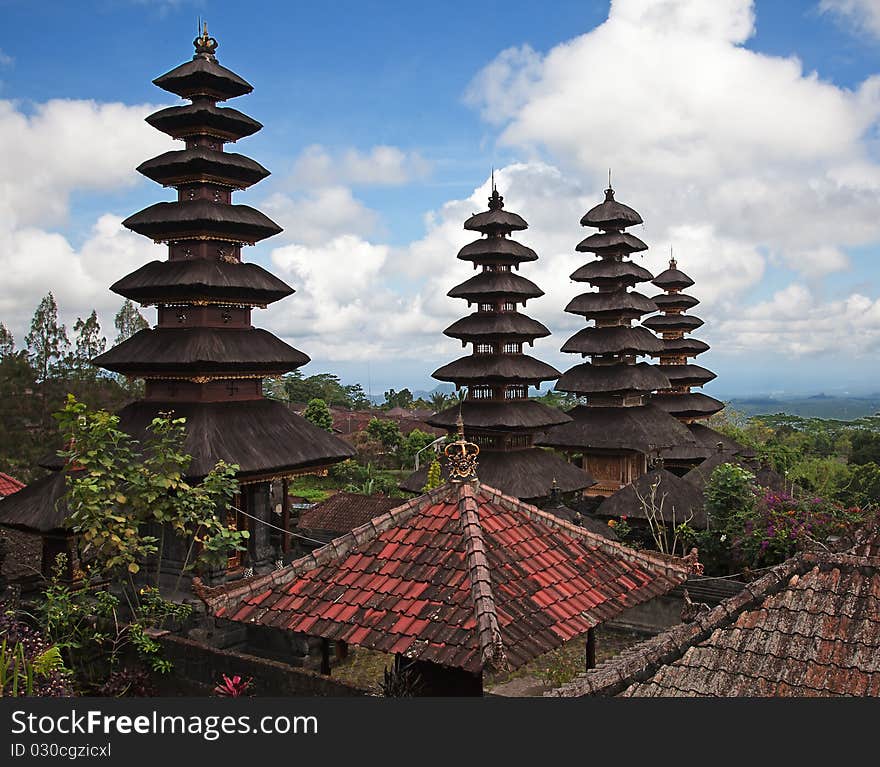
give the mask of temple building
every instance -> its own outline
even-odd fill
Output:
[[[664,343],[651,330],[638,324],[640,317],[658,311],[655,302],[632,288],[653,278],[649,271],[629,260],[632,254],[648,250],[645,242],[625,230],[644,221],[635,210],[617,201],[610,186],[605,192],[605,200],[585,214],[580,224],[599,230],[578,244],[577,251],[595,254],[595,258],[572,273],[571,280],[588,284],[596,289],[575,296],[565,310],[585,318],[590,324],[567,340],[561,350],[588,359],[563,373],[555,388],[585,398],[587,402],[569,411],[572,421],[551,428],[538,442],[566,452],[597,480],[586,492],[593,496],[609,496],[648,472],[669,448],[703,457],[706,453],[683,424],[651,400],[651,392],[669,390],[673,385],[660,367],[636,360],[640,357],[661,354]]]
[[[463,420],[465,435],[482,449],[481,474],[486,483],[522,500],[548,498],[554,483],[561,494],[581,490],[594,483],[588,474],[549,451],[534,446],[535,434],[571,419],[561,411],[529,398],[529,388],[560,377],[557,369],[523,352],[523,347],[551,334],[543,324],[518,311],[518,306],[544,294],[534,282],[514,273],[522,263],[538,260],[535,251],[510,237],[512,232],[528,229],[523,217],[504,209],[503,198],[493,184],[488,210],[469,217],[463,227],[483,236],[461,248],[457,258],[472,262],[479,273],[449,291],[448,296],[465,300],[477,310],[447,327],[444,334],[472,347],[472,352],[434,371],[433,378],[455,384],[457,390],[467,386],[466,398],[460,404],[429,417],[428,424],[456,433],[459,416]],[[419,493],[426,484],[428,468],[424,467],[402,482],[401,488]]]
[[[270,521],[269,482],[302,473],[319,472],[355,453],[349,445],[298,416],[281,403],[263,398],[263,378],[291,371],[310,361],[308,356],[251,323],[253,307],[262,308],[291,294],[294,290],[260,266],[242,261],[242,249],[281,232],[281,228],[258,210],[231,202],[233,191],[246,189],[269,174],[260,164],[240,154],[225,151],[225,145],[255,133],[263,126],[249,116],[216,103],[251,92],[252,86],[216,61],[217,42],[206,31],[194,41],[194,57],[153,81],[157,86],[191,102],[166,108],[146,117],[148,124],[184,143],[184,148],[166,152],[141,164],[137,170],[152,180],[177,191],[175,201],[153,204],[122,222],[128,229],[168,246],[168,259],[152,261],[116,282],[111,288],[116,294],[158,309],[158,326],[140,332],[94,359],[92,363],[109,371],[145,380],[145,396],[119,411],[121,429],[140,439],[157,413],[170,411],[186,420],[186,451],[192,456],[190,479],[200,479],[221,460],[238,465],[241,490],[229,523],[250,528],[249,550],[230,558],[230,570],[269,567],[283,546],[260,521]],[[62,488],[56,477],[45,480],[45,503],[37,503],[29,492],[28,518],[34,529],[57,531],[67,513],[55,505]],[[23,521],[9,498],[4,501],[3,515]]]

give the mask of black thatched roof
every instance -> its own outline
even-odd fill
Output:
[[[687,393],[653,394],[651,400],[654,405],[679,418],[707,417],[724,409],[724,403],[703,393],[691,392]]]
[[[543,324],[519,312],[504,312],[498,313],[476,312],[453,323],[443,331],[449,337],[466,340],[475,340],[487,338],[532,339],[549,336],[550,332]]]
[[[561,492],[574,492],[593,485],[594,481],[587,473],[550,451],[536,448],[522,450],[500,451],[483,450],[478,457],[477,475],[481,483],[499,490],[508,495],[525,500],[535,500],[549,496],[555,480],[557,486]],[[400,488],[420,494],[427,480],[428,466],[424,466],[401,483]],[[443,479],[448,479],[446,466],[441,462]]]
[[[635,518],[648,519],[648,512],[639,500],[639,495],[649,504],[653,486],[657,485],[654,495],[654,508],[659,518],[669,524],[679,525],[690,517],[690,525],[698,529],[706,529],[706,517],[702,492],[694,485],[664,469],[655,469],[645,474],[607,498],[599,507],[597,513],[606,517],[616,517],[625,516]]]
[[[639,355],[659,353],[663,348],[663,340],[644,327],[614,326],[608,327],[587,327],[582,329],[567,340],[560,350],[564,352],[574,352],[586,355],[618,354],[634,354]]]
[[[633,286],[640,282],[649,282],[652,278],[651,272],[644,268],[629,261],[622,261],[607,259],[597,259],[582,266],[570,275],[570,279],[577,282],[587,282],[600,287],[607,285]]]
[[[640,239],[629,233],[614,231],[593,234],[583,240],[575,247],[578,252],[592,252],[598,255],[610,254],[621,255],[644,251],[648,249],[647,245]]]
[[[447,295],[454,298],[463,298],[473,302],[509,297],[517,302],[542,296],[544,292],[532,281],[511,272],[498,272],[482,271],[450,290]]]
[[[235,328],[181,327],[145,329],[92,360],[92,364],[115,372],[131,375],[142,373],[190,373],[194,375],[221,372],[278,374],[292,370],[306,364],[310,358],[265,330],[255,328],[241,329]]]
[[[710,349],[709,345],[702,341],[692,338],[679,338],[677,339],[661,339],[662,348],[660,353],[651,352],[651,356],[678,356],[682,355],[689,356],[696,356],[705,352]]]
[[[747,461],[740,456],[728,451],[715,451],[708,456],[704,461],[684,475],[683,479],[697,488],[701,491],[704,489],[710,478],[713,471],[722,464],[729,463],[749,468]]]
[[[701,462],[713,452],[714,448],[707,447],[701,443],[683,443],[670,448],[664,448],[660,450],[658,457],[671,464],[676,463],[696,464]]]
[[[135,402],[119,411],[121,429],[138,439],[145,439],[148,425],[159,412],[173,411],[175,417],[186,417],[186,438],[184,450],[194,457],[188,473],[192,478],[201,478],[221,460],[239,465],[239,477],[243,479],[332,464],[353,456],[356,452],[347,443],[310,423],[279,402],[263,399],[259,400],[221,403],[169,403],[146,401]]]
[[[590,318],[611,315],[634,319],[646,314],[655,312],[657,307],[653,300],[638,292],[623,289],[614,291],[588,292],[574,297],[565,308],[565,312],[584,316]]]
[[[432,375],[437,380],[467,384],[484,382],[533,383],[557,379],[560,374],[555,368],[526,354],[502,354],[490,355],[474,354],[460,358],[437,369]]]
[[[284,282],[257,264],[200,259],[174,261],[154,261],[147,264],[119,280],[110,287],[112,291],[129,299],[145,304],[192,300],[228,301],[232,303],[247,303],[264,306],[294,293],[293,289]]]
[[[505,237],[491,236],[476,240],[464,246],[457,255],[459,259],[473,262],[479,264],[509,263],[516,264],[537,260],[538,256],[534,250],[516,241]]]
[[[247,94],[253,90],[252,86],[237,74],[219,64],[215,59],[202,57],[197,55],[191,60],[154,79],[153,83],[163,89],[184,98],[199,96],[205,96],[222,100]]]
[[[605,200],[588,211],[582,218],[580,222],[582,226],[589,226],[605,230],[616,230],[643,223],[641,216],[632,208],[616,201],[613,189],[609,187],[605,192]]]
[[[220,107],[207,102],[197,102],[189,105],[169,107],[158,111],[148,116],[146,120],[151,126],[175,138],[181,138],[194,135],[208,135],[217,137],[224,141],[235,141],[258,132],[263,126],[260,122],[231,107]]]
[[[709,382],[717,377],[715,373],[701,366],[692,364],[684,364],[682,365],[661,365],[660,368],[667,377],[673,386],[699,386]],[[664,387],[653,387],[656,388],[666,388]]]
[[[466,429],[510,431],[533,431],[568,422],[570,417],[560,410],[533,400],[492,401],[468,400],[456,405],[429,417],[426,422],[435,427],[453,430],[457,429],[457,420],[460,412]]]
[[[137,171],[159,184],[170,186],[190,182],[202,182],[217,183],[239,189],[244,189],[270,175],[269,171],[257,162],[241,154],[211,150],[206,147],[199,146],[193,148],[166,152],[143,163],[137,167]]]
[[[676,268],[669,268],[656,276],[653,280],[653,284],[663,289],[683,289],[693,285],[694,281],[684,273]]]
[[[578,406],[567,412],[573,421],[550,429],[537,440],[538,444],[573,450],[588,449],[613,451],[628,450],[644,453],[649,453],[681,444],[696,444],[689,430],[679,421],[653,404],[633,407],[614,407]]]
[[[704,324],[703,320],[693,315],[677,314],[660,314],[648,318],[642,321],[643,325],[659,333],[664,332],[678,331],[687,332],[695,330]]]
[[[261,212],[248,206],[215,202],[205,199],[155,203],[122,221],[123,225],[137,233],[159,241],[213,237],[251,244],[281,232],[282,228]]]
[[[605,392],[616,393],[629,391],[648,392],[659,389],[669,388],[671,382],[664,374],[664,368],[643,362],[635,364],[597,365],[589,363],[585,363],[575,366],[564,373],[555,385],[556,390],[586,395]]]
[[[466,220],[464,224],[465,229],[492,235],[527,229],[528,225],[524,219],[517,214],[502,209],[490,210],[473,215]]]
[[[0,526],[5,526],[46,533],[63,528],[69,512],[66,505],[62,500],[66,492],[66,474],[60,470],[52,473],[33,482],[21,490],[0,500]]]
[[[577,510],[565,505],[561,500],[554,500],[551,496],[551,500],[541,507],[541,510],[551,514],[595,534],[611,540],[617,541],[618,537],[612,528],[607,523],[584,514]]]
[[[660,310],[676,309],[685,310],[694,307],[700,303],[699,299],[684,293],[662,293],[651,298]]]
[[[737,441],[726,435],[701,423],[692,423],[687,426],[697,441],[713,451],[715,453],[720,442],[723,451],[729,452],[746,457],[752,457],[756,454],[754,450],[741,444]]]

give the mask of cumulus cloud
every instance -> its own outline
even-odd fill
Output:
[[[132,186],[140,178],[132,169],[145,158],[171,148],[171,140],[148,127],[142,118],[159,107],[71,100],[55,100],[35,105],[27,112],[17,103],[3,99],[0,103],[0,143],[5,148],[0,159],[0,271],[3,275],[3,290],[0,296],[0,319],[22,342],[35,306],[50,289],[55,294],[63,318],[69,327],[77,316],[98,308],[103,327],[112,333],[113,313],[122,300],[107,290],[109,283],[159,254],[151,243],[122,229],[119,216],[99,215],[81,244],[76,246],[59,229],[68,219],[70,196],[75,191],[108,191]]]
[[[866,32],[872,36],[880,38],[880,4],[875,0],[821,0],[819,7],[822,12],[834,15],[852,26],[860,32]]]
[[[880,117],[880,78],[873,77],[851,92],[804,71],[798,59],[764,55],[742,47],[754,30],[753,4],[747,0],[613,0],[608,20],[592,31],[564,43],[540,57],[527,47],[503,52],[474,79],[467,98],[500,126],[503,145],[549,154],[555,163],[597,181],[612,166],[620,193],[650,215],[649,230],[664,240],[673,226],[711,226],[720,237],[762,246],[791,268],[813,277],[847,267],[841,249],[880,240],[880,175],[869,154],[866,140]],[[829,220],[848,221],[830,233]]]
[[[416,152],[405,152],[397,147],[384,145],[375,146],[366,153],[353,148],[332,154],[322,145],[313,145],[306,148],[295,161],[290,179],[295,185],[303,187],[353,185],[401,185],[427,175],[431,164]]]
[[[318,189],[299,196],[276,193],[265,200],[262,207],[285,230],[281,237],[301,244],[318,245],[343,234],[370,235],[376,228],[378,217],[376,213],[354,197],[350,189],[342,186],[332,186]]]

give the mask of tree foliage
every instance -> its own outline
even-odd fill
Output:
[[[314,399],[321,399],[330,406],[343,407],[353,409],[363,409],[371,407],[371,403],[360,384],[343,385],[337,375],[329,373],[320,373],[306,378],[297,370],[283,376],[267,380],[266,385],[266,395],[273,398],[293,402],[309,402]]]
[[[25,339],[32,366],[39,381],[45,381],[62,373],[66,353],[70,345],[64,325],[58,323],[58,308],[51,291],[40,302],[31,321],[30,329]]]
[[[320,428],[328,431],[332,431],[333,423],[333,418],[330,410],[327,404],[323,399],[318,398],[314,398],[309,401],[303,415],[304,418]]]
[[[98,369],[91,364],[91,360],[103,352],[106,347],[106,340],[102,334],[96,311],[93,309],[91,313],[87,319],[78,318],[73,328],[74,332],[74,348],[68,366],[72,375],[84,379],[95,379],[98,374]]]

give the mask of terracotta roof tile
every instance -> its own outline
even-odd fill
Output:
[[[2,498],[13,494],[26,487],[26,485],[13,477],[0,471],[0,498]]]
[[[487,666],[520,665],[656,594],[666,592],[685,580],[693,562],[628,549],[488,487],[469,483],[449,484],[389,511],[279,571],[216,589],[197,588],[215,615],[266,625],[281,625],[296,632],[341,639],[353,644],[477,671]]]

